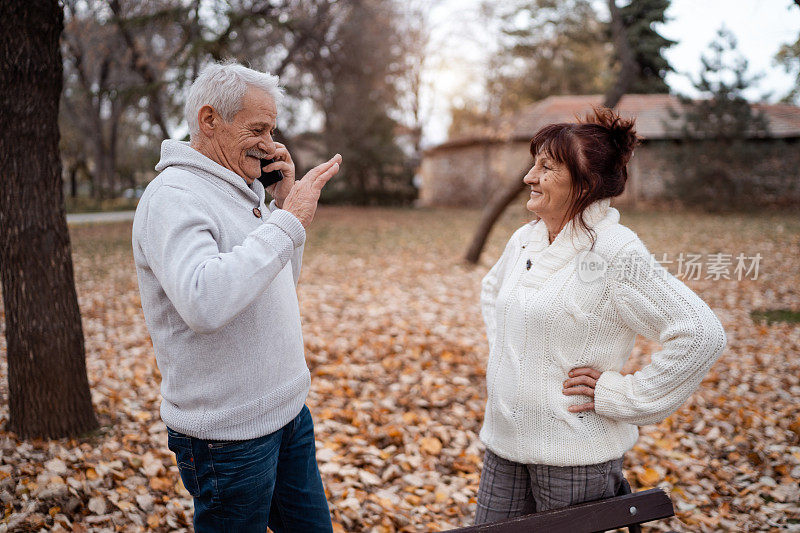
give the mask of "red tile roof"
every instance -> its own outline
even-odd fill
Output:
[[[510,116],[500,118],[490,130],[470,134],[452,139],[429,150],[469,145],[484,142],[528,141],[540,127],[553,123],[576,121],[576,115],[583,115],[591,111],[592,107],[602,105],[603,95],[569,95],[567,96],[552,96],[533,104]],[[680,128],[680,118],[671,114],[681,109],[681,103],[676,96],[665,94],[630,94],[623,97],[617,108],[621,115],[636,117],[636,132],[646,139],[673,139],[679,137]],[[800,107],[786,104],[755,104],[755,108],[763,112],[768,119],[768,138],[800,138]]]

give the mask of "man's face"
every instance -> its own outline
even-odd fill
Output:
[[[242,100],[242,108],[229,123],[220,120],[220,127],[215,130],[212,142],[216,147],[218,162],[245,179],[249,186],[261,175],[260,158],[271,158],[276,148],[272,136],[276,123],[277,109],[273,99],[268,93],[260,89],[249,87]]]

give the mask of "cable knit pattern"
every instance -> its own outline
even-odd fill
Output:
[[[571,466],[601,463],[622,456],[638,440],[638,425],[657,423],[671,414],[689,397],[722,352],[726,342],[724,330],[714,313],[694,292],[652,260],[650,253],[635,233],[619,224],[619,213],[606,198],[589,205],[583,216],[597,237],[593,248],[590,237],[569,222],[550,245],[543,221],[527,224],[514,233],[501,257],[482,280],[481,303],[490,350],[487,374],[487,405],[480,439],[494,454],[519,463]],[[595,389],[595,412],[571,413],[567,408],[590,400],[585,396],[566,396],[561,389],[570,369],[586,365],[602,372]],[[650,365],[626,377],[619,373],[632,351],[636,333],[661,343],[662,349],[652,354]],[[605,268],[596,275],[578,272],[578,265],[590,261]]]
[[[239,176],[179,141],[167,140],[162,143],[162,157],[156,169],[162,171],[148,186],[138,205],[133,223],[132,242],[143,311],[161,374],[161,418],[170,428],[201,439],[244,440],[272,433],[296,417],[304,405],[310,385],[310,374],[305,361],[296,285],[299,277],[306,233],[296,216],[271,204],[265,207],[263,186],[256,180],[251,187]]]

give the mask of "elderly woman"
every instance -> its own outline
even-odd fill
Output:
[[[527,208],[539,217],[514,233],[499,260],[483,279],[481,301],[490,349],[487,376],[487,403],[480,438],[487,447],[477,501],[476,524],[484,523],[614,496],[623,482],[623,454],[636,444],[639,426],[658,423],[679,408],[700,383],[727,343],[724,331],[713,311],[691,290],[654,261],[637,234],[619,223],[619,212],[610,206],[610,199],[622,193],[627,179],[626,166],[638,141],[632,120],[624,120],[608,109],[596,109],[593,115],[576,123],[552,124],[541,129],[530,142],[535,163],[523,180],[531,187]],[[630,354],[637,334],[661,343],[662,349],[652,354],[650,364],[630,376],[619,373]]]

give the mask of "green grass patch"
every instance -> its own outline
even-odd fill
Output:
[[[781,322],[790,323],[800,323],[800,311],[785,309],[773,309],[771,310],[755,310],[751,311],[750,315],[754,322],[770,325]]]

